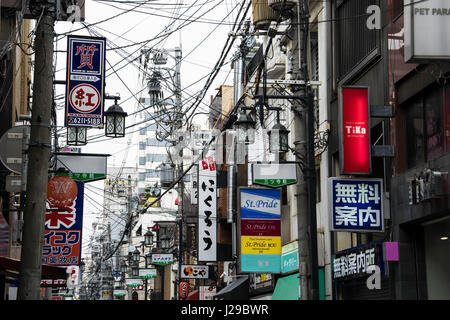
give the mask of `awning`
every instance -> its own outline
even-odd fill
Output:
[[[196,290],[194,291],[188,295],[189,296],[185,299],[188,300],[199,300],[199,292],[200,291]]]
[[[42,265],[42,279],[67,279],[66,268],[46,265]],[[21,262],[20,260],[7,257],[0,257],[0,270],[16,274],[20,273],[20,266]]]
[[[221,290],[216,294],[213,297],[214,300],[249,300],[249,280],[247,276],[243,277],[240,277],[235,281],[230,284]]]
[[[299,300],[299,277],[298,279],[299,273],[284,277],[278,279],[272,296],[272,300]]]

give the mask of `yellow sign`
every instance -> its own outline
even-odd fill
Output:
[[[271,237],[245,236],[241,236],[241,254],[281,254],[281,237]]]

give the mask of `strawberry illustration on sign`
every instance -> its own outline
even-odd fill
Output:
[[[56,176],[49,180],[47,187],[47,199],[53,207],[62,207],[71,206],[76,198],[78,191],[77,186],[74,180],[69,177],[65,176]]]

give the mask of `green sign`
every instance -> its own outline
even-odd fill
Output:
[[[58,173],[58,175],[63,175],[67,176],[71,178],[75,181],[82,182],[86,182],[98,180],[107,178],[106,177],[106,174],[102,173]]]
[[[283,246],[282,248],[281,263],[282,273],[287,273],[296,270],[298,271],[299,267],[298,248],[298,241],[293,241]]]
[[[127,287],[138,287],[142,285],[142,280],[140,279],[125,279],[125,283]]]
[[[266,163],[262,164],[252,164],[252,169],[253,183],[255,184],[262,185],[267,187],[276,188],[293,184],[297,183],[297,172],[296,163]]]
[[[157,275],[156,269],[152,268],[154,269],[139,269],[139,278],[143,279],[147,279],[156,278],[156,274]]]

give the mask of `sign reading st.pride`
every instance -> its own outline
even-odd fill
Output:
[[[106,39],[81,36],[68,36],[67,49],[66,99],[65,100],[65,126],[100,127],[103,125],[105,69],[105,57]]]
[[[240,217],[241,253],[240,268],[241,272],[272,273],[281,273],[281,224],[280,220],[281,210],[281,198],[280,189],[270,189],[240,188]]]

